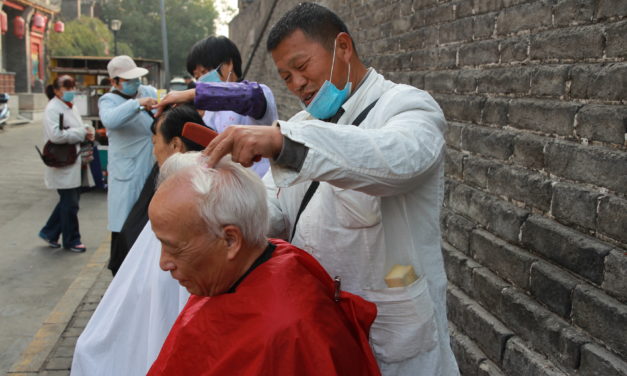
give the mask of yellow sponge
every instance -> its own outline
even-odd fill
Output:
[[[412,265],[397,265],[399,264],[393,266],[389,273],[388,273],[384,279],[388,287],[401,287],[409,285],[418,279],[416,274]]]

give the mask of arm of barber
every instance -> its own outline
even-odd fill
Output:
[[[142,106],[150,109],[156,102],[155,98],[147,97],[136,99],[128,99],[120,104],[115,101],[113,97],[106,95],[100,98],[99,103],[99,115],[102,122],[107,129],[115,129],[130,124],[131,119],[140,113],[141,109],[139,108]]]
[[[204,153],[209,155],[209,164],[215,164],[223,156],[231,152],[234,160],[248,167],[258,156],[276,159],[272,166],[274,181],[280,187],[313,180],[324,181],[344,189],[352,189],[373,195],[382,196],[403,193],[413,189],[423,174],[431,169],[442,156],[442,151],[445,143],[443,135],[445,120],[435,101],[425,93],[408,89],[395,95],[383,95],[365,122],[375,122],[383,125],[355,127],[347,124],[331,124],[318,120],[280,121],[278,126],[238,126],[229,128],[210,143]]]
[[[239,82],[218,83],[214,82],[208,83],[202,82],[198,82],[195,89],[171,92],[158,104],[154,108],[158,108],[157,117],[167,105],[189,102],[193,101],[196,108],[200,110],[215,111],[232,111],[245,116],[249,116],[255,119],[261,119],[266,112],[267,106],[267,100],[261,87],[258,83],[254,82],[243,81]]]

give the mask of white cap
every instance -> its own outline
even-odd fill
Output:
[[[111,78],[119,77],[125,79],[133,79],[141,77],[147,74],[148,70],[144,68],[137,67],[137,66],[131,57],[124,55],[113,57],[113,59],[107,64],[107,69]]]

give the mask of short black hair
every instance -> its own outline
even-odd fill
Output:
[[[231,61],[233,64],[233,71],[240,79],[242,76],[241,66],[242,62],[240,53],[236,45],[229,39],[223,36],[211,36],[195,43],[192,47],[187,57],[186,67],[188,72],[192,75],[197,66],[200,65],[208,69],[216,69],[220,64]]]
[[[200,151],[204,149],[204,147],[187,139],[182,137],[183,125],[188,122],[193,122],[201,125],[205,125],[197,110],[192,106],[188,104],[182,104],[167,110],[154,122],[153,127],[156,128],[156,124],[161,124],[158,128],[158,132],[164,139],[169,144],[175,137],[179,137],[185,145],[187,151]],[[154,134],[157,130],[153,128],[153,132]]]
[[[347,27],[340,17],[326,7],[314,3],[304,2],[296,6],[287,12],[271,29],[267,41],[267,50],[272,51],[277,48],[280,43],[298,29],[299,29],[309,38],[319,42],[328,50],[332,52],[334,45],[334,41],[339,33],[344,32],[350,35]],[[354,42],[353,49],[355,49]]]

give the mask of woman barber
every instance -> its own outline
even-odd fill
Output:
[[[49,141],[56,144],[74,144],[78,156],[72,165],[61,167],[46,167],[44,178],[47,189],[56,189],[60,198],[44,227],[39,231],[39,236],[52,248],[60,248],[59,238],[62,234],[62,244],[65,249],[74,252],[86,252],[86,247],[81,241],[78,219],[80,189],[82,185],[91,186],[93,182],[87,165],[83,165],[80,153],[80,142],[85,141],[94,141],[94,135],[93,128],[84,125],[77,109],[73,105],[76,86],[73,77],[65,75],[56,78],[52,83],[46,87],[46,95],[50,99],[45,109],[43,124],[45,142]]]

